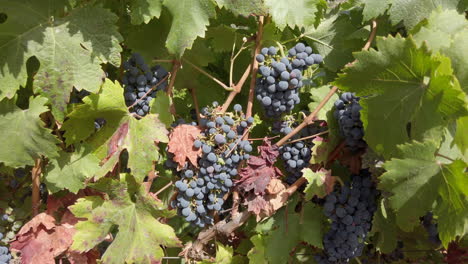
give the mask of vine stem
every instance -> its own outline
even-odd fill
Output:
[[[230,105],[237,94],[241,92],[242,87],[247,79],[250,72],[251,67],[250,63],[238,83],[234,86],[232,91],[229,94],[227,98],[220,111],[222,113],[226,112],[226,111]]]
[[[191,66],[195,69],[209,78],[217,83],[226,90],[232,90],[232,88],[228,86],[210,74],[194,64],[189,61],[185,59],[182,60]]]
[[[198,124],[201,124],[201,118],[199,108],[198,100],[196,94],[196,88],[194,87],[190,88],[189,89],[192,97],[192,101],[193,100],[196,113],[197,119]]]
[[[327,131],[323,131],[319,133],[312,135],[300,138],[295,140],[289,141],[288,140],[287,144],[293,143],[304,140],[312,138],[325,134],[329,133],[328,129]]]
[[[179,60],[173,60],[173,66],[171,72],[171,77],[167,90],[167,94],[171,99],[170,111],[172,115],[175,115],[176,113],[175,107],[173,101],[173,89],[177,73],[180,68],[181,64]]]
[[[363,50],[368,50],[370,47],[372,43],[375,38],[377,30],[377,24],[376,20],[372,20],[371,25],[372,29],[369,37],[363,48]]]
[[[255,49],[253,50],[251,68],[251,74],[250,87],[247,106],[246,117],[247,118],[251,117],[252,116],[252,112],[254,96],[254,92],[256,81],[256,77],[258,69],[258,62],[255,55],[256,54],[260,53],[261,46],[261,42],[263,35],[263,31],[264,17],[260,15],[258,23],[258,28],[255,45]]]
[[[435,155],[446,159],[452,162],[456,161],[455,160],[449,157],[439,153],[438,153]]]
[[[160,189],[155,193],[155,196],[157,196],[162,192],[174,184],[173,183],[171,180],[170,182]]]
[[[295,135],[301,130],[305,127],[312,122],[318,113],[329,100],[338,89],[338,87],[334,86],[333,86],[331,90],[329,92],[323,99],[313,112],[308,116],[304,120],[300,125],[295,128],[292,132],[288,134],[275,144],[279,147],[287,142],[286,141],[290,139],[291,137]]]
[[[40,179],[42,159],[38,157],[35,161],[35,165],[32,170],[32,206],[33,216],[36,216],[38,213],[40,202]]]

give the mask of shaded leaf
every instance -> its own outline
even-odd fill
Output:
[[[56,144],[60,142],[51,134],[51,130],[44,128],[44,124],[39,115],[49,110],[44,105],[48,100],[42,97],[30,98],[29,109],[23,110],[19,108],[15,105],[13,100],[9,100],[5,99],[0,102],[0,129],[2,132],[0,139],[0,162],[12,167],[21,167],[27,165],[34,165],[34,160],[42,156],[53,158],[58,156]]]

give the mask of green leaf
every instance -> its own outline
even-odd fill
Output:
[[[166,125],[166,127],[170,127],[174,120],[174,118],[170,111],[170,104],[171,100],[169,96],[163,91],[159,91],[156,93],[156,97],[152,100],[150,111],[151,114],[157,114],[158,117],[160,121]]]
[[[373,18],[375,18],[384,14],[393,0],[383,0],[385,1],[379,0],[359,0],[364,4],[363,13],[362,11],[364,21],[367,21]]]
[[[363,108],[361,112],[361,118],[364,124],[366,141],[376,152],[388,158],[396,151],[396,146],[414,139],[422,141],[432,129],[445,125],[450,120],[454,120],[461,116],[466,114],[466,102],[462,92],[452,74],[449,60],[441,56],[431,56],[426,47],[417,48],[411,38],[404,39],[400,37],[377,38],[377,45],[378,51],[372,50],[355,53],[357,62],[346,69],[334,83],[341,89],[353,92],[360,96],[368,96],[361,98],[360,104]],[[406,130],[410,125],[410,133]]]
[[[169,52],[165,46],[166,38],[161,36],[167,36],[171,25],[171,18],[169,12],[163,12],[159,19],[152,19],[149,23],[136,26],[129,23],[125,24],[120,28],[125,39],[125,44],[134,52],[141,54],[147,62],[155,58],[162,59],[169,59]]]
[[[207,34],[205,38],[211,40],[213,49],[218,52],[228,52],[232,51],[233,46],[234,42],[238,48],[242,43],[242,38],[246,35],[238,34],[234,28],[223,25],[219,25],[208,29]]]
[[[68,116],[68,118],[60,129],[65,131],[64,135],[66,144],[68,145],[79,142],[86,139],[92,135],[95,131],[94,120],[98,118],[102,118],[106,120],[106,123],[96,135],[100,139],[107,140],[114,132],[124,120],[126,120],[130,117],[126,107],[123,95],[123,89],[117,81],[115,83],[108,79],[106,79],[99,94],[91,94],[83,99],[84,104],[82,104],[75,108]]]
[[[52,106],[52,111],[56,119],[63,121],[72,88],[85,89],[91,92],[97,92],[105,75],[100,64],[110,62],[117,66],[120,64],[120,54],[121,48],[119,44],[122,39],[114,24],[117,18],[114,14],[105,9],[97,7],[86,7],[74,9],[62,18],[54,14],[61,6],[54,2],[42,0],[36,1],[22,1],[0,0],[0,13],[4,13],[8,16],[6,22],[0,25],[0,32],[9,32],[0,39],[0,45],[3,54],[0,58],[0,81],[3,85],[0,94],[0,99],[6,96],[11,98],[20,85],[25,85],[27,76],[26,61],[32,56],[36,56],[40,63],[40,67],[35,77],[35,86],[42,94],[48,98]]]
[[[374,215],[372,224],[372,228],[371,232],[375,234],[374,236],[375,240],[375,245],[381,252],[385,253],[389,253],[393,251],[397,245],[397,231],[398,231],[395,220],[395,214],[392,210],[388,210],[386,205],[388,201],[386,199],[382,199],[377,210]]]
[[[53,158],[58,156],[56,144],[60,143],[51,133],[52,131],[44,127],[44,123],[40,118],[40,114],[48,111],[48,107],[44,106],[48,99],[42,97],[30,98],[29,109],[23,110],[19,108],[15,105],[14,100],[9,100],[5,99],[0,102],[0,131],[2,131],[2,135],[0,138],[0,162],[3,162],[6,166],[15,167],[22,167],[25,165],[34,165],[34,160],[42,156]]]
[[[289,253],[300,241],[304,241],[316,247],[322,248],[322,221],[321,216],[323,215],[320,208],[315,206],[310,203],[305,203],[303,206],[303,212],[300,214],[294,212],[294,206],[291,205],[286,217],[284,209],[279,210],[274,216],[274,225],[277,227],[265,237],[265,254],[270,264],[281,263],[288,263]],[[287,223],[295,223],[294,225]]]
[[[313,48],[315,52],[321,54],[324,58],[324,66],[333,71],[337,71],[345,65],[353,60],[352,52],[360,50],[364,44],[365,41],[359,36],[363,34],[367,36],[369,30],[362,28],[361,24],[355,25],[350,14],[332,13],[322,20],[317,28],[311,27],[306,28],[305,37],[308,42]]]
[[[131,23],[137,25],[143,23],[147,24],[153,17],[159,18],[162,8],[162,0],[135,0],[129,1],[130,7],[130,12],[129,12],[131,19]]]
[[[217,247],[216,256],[216,262],[214,263],[225,264],[230,264],[232,260],[233,256],[233,248],[229,246],[225,246],[221,243],[220,242],[216,242]]]
[[[464,164],[461,160],[447,165],[437,162],[435,158],[435,153],[437,149],[437,144],[430,140],[428,140],[423,143],[415,142],[399,146],[400,153],[394,158],[384,163],[384,168],[388,171],[381,175],[380,189],[393,193],[393,196],[389,198],[389,203],[396,213],[396,221],[399,227],[406,231],[411,231],[418,223],[419,217],[431,210],[433,204],[439,196],[442,198],[443,202],[451,205],[454,209],[459,210],[467,206],[462,196],[467,194],[468,190],[468,179],[464,172]]]
[[[468,234],[468,201],[465,196],[464,202],[465,208],[457,210],[448,203],[440,203],[435,210],[435,214],[438,215],[438,225],[439,237],[441,240],[444,247],[447,248],[449,243],[457,238],[457,236],[462,237]]]
[[[85,180],[91,178],[99,169],[99,162],[101,161],[90,152],[93,150],[83,145],[77,148],[74,153],[61,152],[59,158],[50,160],[45,170],[44,175],[48,190],[54,193],[66,188],[71,192],[76,193],[85,187]]]
[[[468,116],[465,116],[456,120],[456,133],[454,137],[454,142],[458,147],[462,153],[465,157],[465,159],[468,155],[468,137],[466,136],[468,133]]]
[[[165,0],[164,4],[170,11],[173,17],[172,25],[166,41],[166,46],[171,53],[175,54],[179,57],[181,57],[186,49],[190,49],[193,43],[197,37],[204,37],[205,35],[206,28],[209,24],[209,19],[214,18],[216,14],[214,5],[211,0],[178,0],[180,1]]]
[[[429,48],[435,52],[439,51],[450,58],[454,72],[460,82],[463,89],[468,93],[468,50],[465,48],[463,43],[467,43],[468,39],[468,23],[463,15],[458,14],[455,10],[445,10],[439,9],[434,11],[428,19],[414,36],[416,42],[419,46],[424,42]]]
[[[307,179],[308,184],[306,186],[304,191],[306,200],[311,200],[314,195],[317,195],[318,197],[322,197],[326,196],[327,192],[326,191],[326,187],[325,183],[328,176],[327,175],[328,172],[325,170],[320,170],[314,173],[311,169],[307,168],[302,171],[303,173],[303,177]]]
[[[291,27],[293,30],[296,26],[300,28],[303,27],[307,28],[313,26],[317,18],[322,12],[326,7],[326,2],[323,0],[300,0],[294,1],[294,4],[287,0],[265,0],[265,4],[268,8],[272,19],[278,27],[282,30],[287,26]]]
[[[310,93],[310,99],[313,101],[308,104],[308,107],[311,112],[314,111],[321,101],[328,93],[330,90],[332,86],[328,85],[326,85],[316,88],[312,88],[307,91]],[[331,110],[334,106],[334,102],[338,99],[338,95],[337,94],[333,94],[329,101],[324,105],[317,115],[317,119],[322,120],[327,120],[327,112]]]
[[[251,0],[247,1],[227,0],[215,0],[217,4],[220,8],[225,8],[230,11],[234,14],[237,15],[248,16],[254,14],[258,16],[263,15],[267,15],[267,10],[263,3],[263,0]]]
[[[254,246],[248,253],[247,255],[249,259],[250,263],[267,264],[265,253],[265,241],[264,236],[263,236],[259,234],[252,236],[250,239]]]
[[[88,251],[104,240],[111,228],[117,225],[118,233],[102,257],[103,263],[153,263],[160,262],[165,253],[161,247],[180,247],[180,242],[171,227],[158,221],[157,218],[175,215],[165,209],[163,204],[147,194],[143,186],[137,186],[130,176],[126,176],[119,181],[106,179],[102,184],[109,194],[109,199],[104,200],[96,196],[80,198],[73,206],[69,207],[74,215],[79,218],[83,218],[87,220],[81,220],[75,225],[76,231],[73,240],[72,249],[81,252]]]
[[[403,21],[403,23],[406,28],[411,29],[415,26],[421,21],[429,16],[433,10],[441,7],[445,9],[456,9],[458,4],[461,0],[391,0],[392,4],[389,12],[391,22],[395,25],[401,21]]]

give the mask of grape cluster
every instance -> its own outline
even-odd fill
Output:
[[[340,132],[341,136],[344,137],[346,145],[353,151],[357,151],[366,148],[366,144],[363,139],[364,133],[363,124],[360,118],[360,111],[362,108],[359,104],[360,98],[351,93],[347,92],[341,95],[340,99],[335,101],[335,105],[336,109],[334,113],[335,118],[338,120]]]
[[[283,145],[279,148],[280,156],[284,163],[285,170],[287,171],[286,182],[291,185],[301,177],[302,177],[302,170],[308,166],[312,156],[311,149],[313,146],[312,139],[306,139]],[[291,138],[292,141],[319,133],[324,129],[313,124],[307,126]],[[297,123],[285,122],[275,122],[273,125],[273,130],[278,131],[283,134],[286,135],[292,132],[293,128],[298,125]]]
[[[137,53],[133,53],[130,59],[122,64],[125,70],[125,74],[122,78],[122,82],[124,86],[124,97],[127,106],[135,105],[129,110],[133,113],[135,113],[140,116],[144,116],[149,113],[150,109],[149,102],[155,97],[158,90],[165,90],[168,84],[167,79],[168,72],[162,67],[158,65],[151,68],[145,63],[141,55]]]
[[[256,99],[260,101],[264,108],[268,117],[279,117],[282,113],[291,111],[300,101],[298,89],[303,86],[302,78],[304,70],[314,64],[320,64],[323,60],[321,55],[312,53],[312,48],[301,43],[297,43],[295,47],[290,49],[287,57],[282,57],[278,55],[275,47],[263,48],[260,54],[256,54],[256,60],[260,63],[259,72],[261,76],[256,80]]]
[[[440,245],[441,243],[439,236],[437,225],[434,221],[433,219],[433,215],[432,211],[427,213],[422,217],[421,218],[421,223],[428,233],[430,242],[436,245]]]
[[[8,248],[3,246],[0,246],[0,264],[8,264],[10,261],[12,257],[10,253]],[[4,234],[0,233],[0,237],[4,236],[2,235]]]
[[[337,190],[327,195],[324,207],[324,212],[326,216],[332,220],[331,227],[329,231],[325,235],[323,241],[326,256],[316,256],[317,263],[347,263],[352,258],[360,256],[362,252],[367,234],[370,231],[373,215],[376,209],[376,200],[379,194],[372,181],[370,173],[366,170],[361,170],[359,175],[352,175],[352,179],[350,185],[349,183],[342,187],[339,191]]]
[[[249,154],[252,150],[252,145],[246,140],[242,140],[242,136],[247,128],[255,122],[252,117],[246,119],[242,112],[242,108],[239,104],[234,106],[234,113],[227,113],[221,114],[216,112],[216,103],[213,108],[204,108],[202,112],[205,118],[201,120],[201,127],[203,130],[200,137],[193,142],[193,149],[201,149],[202,155],[198,160],[199,169],[187,163],[179,172],[180,179],[174,183],[178,193],[176,199],[171,202],[171,206],[177,209],[179,215],[185,217],[185,220],[197,226],[202,227],[213,223],[213,215],[211,212],[221,210],[224,202],[223,198],[229,191],[233,184],[233,178],[238,174],[237,167],[241,161],[249,159]],[[177,166],[172,160],[168,159],[166,165],[173,168]]]

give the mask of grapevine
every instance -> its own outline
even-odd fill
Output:
[[[260,263],[267,264],[304,263],[316,264],[367,263],[466,263],[468,243],[468,176],[468,84],[466,43],[468,39],[467,4],[462,1],[365,1],[281,0],[249,1],[215,0],[141,1],[52,1],[0,0],[0,181],[0,264],[65,263]]]

